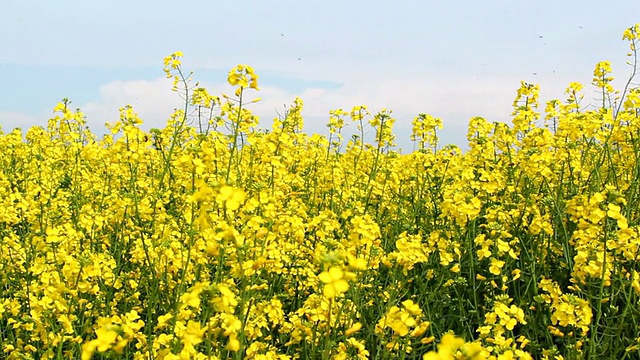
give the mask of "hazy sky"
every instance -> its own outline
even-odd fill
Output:
[[[640,1],[499,0],[415,1],[242,1],[185,0],[181,1],[136,1],[14,0],[3,2],[0,19],[0,123],[5,132],[17,126],[45,125],[58,101],[66,96],[85,113],[91,128],[96,133],[104,132],[104,122],[117,120],[118,108],[131,103],[148,127],[161,127],[181,101],[162,72],[162,58],[178,49],[184,53],[183,68],[195,71],[194,77],[212,93],[229,92],[225,73],[239,62],[253,66],[259,77],[261,103],[252,105],[263,127],[270,127],[272,119],[298,96],[304,100],[305,129],[309,132],[325,133],[329,110],[339,108],[349,110],[356,105],[367,105],[372,113],[384,108],[393,109],[398,145],[411,151],[410,132],[412,119],[420,112],[442,118],[441,143],[455,143],[464,147],[468,119],[480,115],[491,121],[510,121],[511,105],[521,80],[541,85],[541,99],[564,98],[563,91],[571,80],[590,84],[595,63],[602,60],[612,60],[614,73],[621,82],[630,75],[626,65],[628,46],[621,38],[623,30],[640,21]],[[586,101],[596,97],[592,87],[586,87]]]

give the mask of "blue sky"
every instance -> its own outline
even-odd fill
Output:
[[[225,73],[239,62],[253,66],[260,77],[261,91],[254,96],[264,99],[253,107],[264,127],[298,96],[305,101],[306,131],[324,133],[329,110],[339,108],[347,110],[356,105],[367,105],[373,113],[385,107],[394,111],[398,146],[411,151],[410,133],[411,121],[419,112],[442,118],[441,143],[454,143],[464,147],[467,122],[472,116],[482,116],[491,121],[510,121],[511,105],[520,80],[540,84],[542,101],[560,97],[570,81],[590,83],[596,62],[610,59],[619,87],[628,76],[627,43],[620,40],[624,29],[640,21],[640,1],[479,1],[333,1],[312,2],[292,1],[206,1],[202,0],[168,1],[124,1],[26,0],[5,2],[0,17],[0,124],[3,130],[45,124],[58,100],[67,97],[85,113],[92,131],[102,133],[105,122],[117,120],[118,108],[131,103],[148,127],[161,127],[180,100],[164,77],[162,59],[178,49],[184,53],[183,66],[195,72],[194,78],[214,93],[229,92]],[[587,103],[597,96],[589,86],[584,93]]]

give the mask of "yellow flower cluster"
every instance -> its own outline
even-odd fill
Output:
[[[447,333],[442,338],[440,342],[437,346],[437,351],[431,351],[424,355],[422,359],[425,360],[449,360],[453,359],[468,360],[478,360],[491,359],[484,348],[479,344],[474,342],[470,343],[466,343],[462,338],[457,337],[451,333]]]

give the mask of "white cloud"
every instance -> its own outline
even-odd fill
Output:
[[[181,101],[177,94],[171,91],[172,84],[170,79],[160,78],[153,80],[115,81],[102,86],[99,91],[100,97],[90,102],[79,105],[87,118],[87,123],[94,133],[103,133],[105,129],[105,123],[118,121],[120,108],[127,105],[131,105],[145,123],[145,127],[162,127],[175,108],[181,106]]]
[[[520,78],[481,75],[471,78],[467,75],[446,75],[425,77],[420,78],[376,77],[353,77],[339,88],[308,88],[296,94],[284,88],[261,84],[259,93],[249,89],[244,97],[249,101],[258,97],[262,99],[259,103],[246,105],[260,118],[260,127],[270,128],[273,119],[285,112],[285,107],[289,107],[298,95],[304,102],[305,130],[310,133],[314,132],[326,134],[329,110],[340,108],[346,111],[357,105],[367,105],[372,114],[384,108],[392,110],[397,120],[395,126],[398,144],[405,149],[410,149],[412,145],[409,139],[412,119],[419,113],[428,113],[443,120],[445,129],[440,132],[442,143],[453,143],[465,147],[468,120],[474,116],[481,116],[490,121],[510,121],[513,100],[520,83]],[[171,79],[159,78],[154,80],[114,81],[100,87],[100,98],[80,106],[85,113],[92,131],[100,134],[104,129],[104,122],[118,120],[118,108],[130,103],[145,123],[145,128],[162,127],[175,108],[183,106],[183,101],[177,93],[171,91]],[[571,80],[542,75],[532,76],[527,81],[541,80],[541,112],[546,101],[555,98],[564,98],[564,89]],[[210,83],[201,83],[212,95],[233,94],[233,89],[224,82]],[[587,85],[585,103],[591,102],[591,90]],[[352,125],[344,131],[352,133],[356,126]],[[588,84],[589,78],[574,79]]]
[[[46,115],[39,115],[29,114],[17,112],[12,112],[0,111],[0,122],[1,128],[4,133],[9,133],[15,128],[21,128],[24,135],[29,127],[36,126],[36,125],[43,126],[47,125],[47,119]]]

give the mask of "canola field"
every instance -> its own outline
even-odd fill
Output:
[[[565,99],[540,103],[537,85],[522,82],[515,98],[511,125],[475,117],[468,124],[469,151],[437,144],[441,120],[422,113],[413,120],[414,153],[394,152],[393,116],[389,110],[370,113],[364,106],[330,112],[328,137],[303,132],[302,101],[298,99],[265,130],[250,110],[258,89],[258,78],[251,67],[240,65],[229,72],[228,81],[237,92],[217,97],[192,82],[177,52],[165,59],[165,73],[174,80],[174,90],[185,99],[185,108],[174,112],[163,129],[141,130],[142,121],[130,106],[122,107],[119,121],[108,126],[108,134],[99,138],[85,127],[84,115],[63,99],[47,126],[0,133],[0,359],[483,359],[638,359],[640,355],[640,89],[634,86],[640,23],[624,31],[623,39],[629,42],[632,74],[626,88],[615,91],[610,63],[597,63],[591,86],[569,83]],[[348,125],[359,130],[350,140],[343,139],[342,132]],[[599,97],[595,105],[588,103],[595,88]]]

